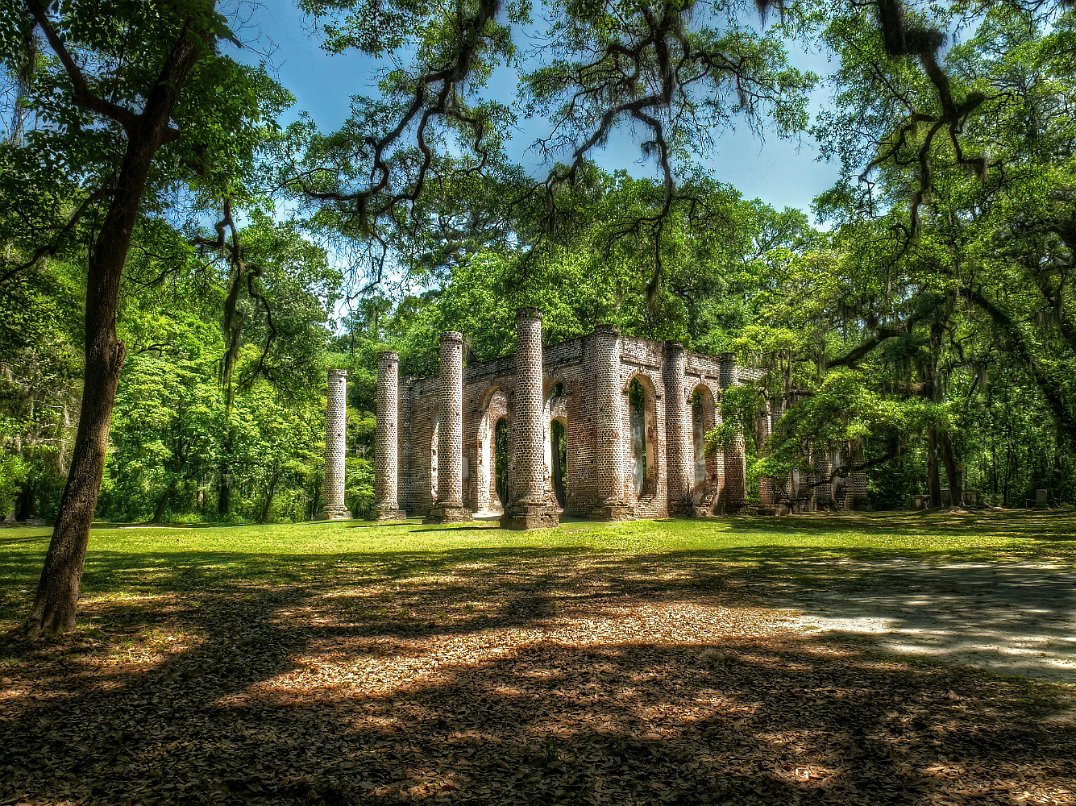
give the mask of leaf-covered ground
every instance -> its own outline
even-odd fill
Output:
[[[450,528],[349,523],[247,528],[156,529],[102,528],[92,534],[80,630],[64,644],[5,643],[0,651],[0,802],[277,802],[382,803],[437,801],[456,803],[1076,803],[1076,678],[1066,663],[1076,632],[1068,629],[1076,609],[1076,516],[1061,514],[756,519],[565,525],[554,531],[514,535],[479,524]],[[0,529],[0,630],[16,624],[32,590],[47,541],[46,530]],[[968,646],[993,647],[980,658]]]

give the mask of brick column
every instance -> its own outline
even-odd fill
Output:
[[[626,436],[622,431],[624,421],[623,398],[620,375],[621,347],[619,332],[613,326],[599,326],[587,346],[587,367],[594,389],[593,408],[595,444],[593,454],[598,504],[591,512],[591,518],[606,520],[620,520],[632,516],[625,500],[625,485],[628,471],[627,464]]]
[[[376,397],[375,480],[376,515],[379,520],[399,520],[406,517],[399,505],[398,495],[399,471],[398,461],[399,439],[398,417],[399,407],[399,355],[394,352],[384,352],[379,355]]]
[[[691,494],[694,471],[692,459],[692,413],[685,386],[686,354],[682,345],[666,341],[663,372],[665,389],[667,492],[669,514],[685,514],[693,512]]]
[[[351,519],[351,514],[345,506],[346,458],[346,370],[328,370],[325,459],[323,493],[324,505],[324,518],[331,520]]]
[[[440,347],[439,399],[438,416],[438,463],[437,498],[426,520],[434,523],[457,522],[471,519],[471,513],[463,507],[463,478],[463,337],[460,332],[451,331],[442,335]]]
[[[511,437],[511,454],[509,462],[509,503],[501,519],[501,526],[512,529],[530,529],[556,526],[560,520],[546,490],[545,437],[543,378],[542,326],[540,313],[531,307],[518,311],[517,322],[518,349],[515,359],[515,382],[512,417],[510,421]]]

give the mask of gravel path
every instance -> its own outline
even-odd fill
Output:
[[[937,563],[898,559],[890,561],[842,562],[850,573],[871,575],[877,583],[868,591],[856,592],[841,591],[797,590],[777,597],[780,604],[802,611],[796,620],[802,626],[837,633],[866,633],[878,636],[880,647],[897,653],[926,656],[989,668],[996,671],[1076,683],[1076,569],[1058,564],[1022,562],[984,563],[955,562]]]

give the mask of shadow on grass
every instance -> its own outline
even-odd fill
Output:
[[[1072,575],[1016,564],[911,561],[878,551],[845,551],[831,558],[798,548],[754,547],[639,555],[574,548],[455,548],[447,551],[285,555],[206,551],[159,555],[95,551],[87,566],[83,633],[70,645],[7,644],[0,652],[6,694],[0,701],[0,800],[413,802],[431,798],[484,803],[837,802],[901,803],[969,797],[1062,799],[1076,776],[1076,728],[1063,690],[962,668],[896,661],[878,636],[818,635],[788,630],[765,607],[837,608],[844,618],[872,617],[881,600],[905,602],[908,626],[921,616],[908,596],[933,602],[954,642],[977,630],[1017,633],[1028,628],[1018,615],[1007,622],[980,605],[979,592],[1000,598],[996,611],[1017,611],[1040,588],[1045,620],[1072,618]],[[0,579],[24,583],[36,577],[38,557],[11,555],[0,560]]]
[[[973,536],[977,531],[993,535],[1017,538],[1076,540],[1073,528],[1076,511],[1070,507],[1051,511],[1008,510],[1001,512],[988,510],[965,512],[901,512],[851,513],[838,515],[816,514],[777,517],[769,516],[741,517],[730,519],[737,533],[781,534],[845,531],[855,531],[873,535],[906,534],[927,536],[940,534]]]

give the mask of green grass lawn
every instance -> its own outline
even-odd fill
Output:
[[[87,599],[127,596],[157,589],[182,591],[211,584],[248,583],[287,584],[368,570],[406,576],[439,565],[483,559],[510,563],[513,558],[565,555],[626,557],[671,554],[705,556],[726,563],[763,569],[771,564],[823,559],[909,557],[991,561],[1021,559],[1076,563],[1076,516],[1072,512],[1030,513],[967,515],[876,514],[858,516],[647,521],[619,524],[569,522],[556,529],[527,533],[509,532],[487,522],[440,527],[413,521],[384,525],[365,522],[308,523],[261,526],[158,527],[98,526],[92,533],[83,587]],[[0,627],[10,626],[32,592],[47,545],[48,528],[20,528],[0,531]]]
[[[619,524],[567,523],[554,530],[514,534],[484,523],[445,527],[355,522],[236,527],[161,528],[102,526],[92,532],[77,634],[61,644],[5,642],[0,660],[0,802],[246,801],[550,803],[756,802],[1074,802],[1076,723],[1072,712],[1076,655],[1076,514],[1053,512],[677,520]],[[15,626],[28,605],[47,544],[48,529],[0,529],[0,631]]]

